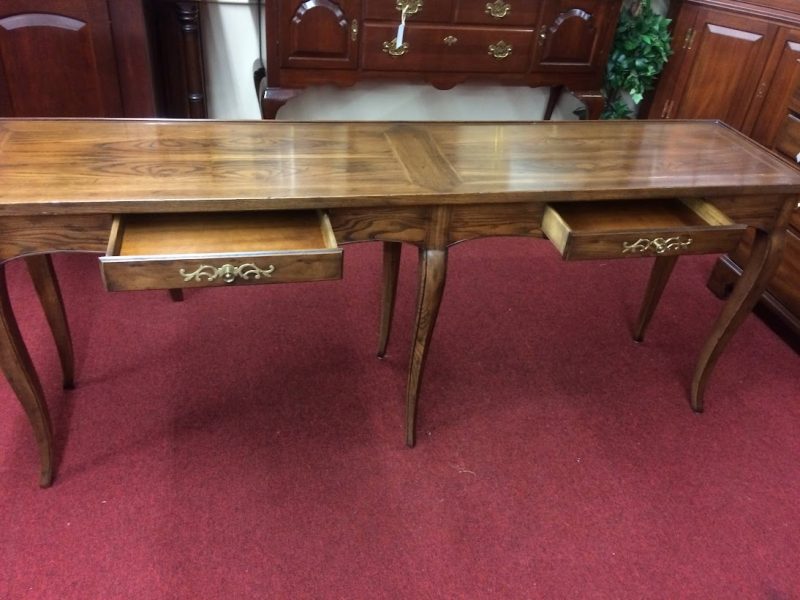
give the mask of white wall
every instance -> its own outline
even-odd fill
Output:
[[[427,85],[363,82],[349,88],[322,86],[309,88],[278,111],[278,120],[536,120],[542,118],[548,94],[547,88],[509,87],[471,83],[458,86],[451,90],[441,91]],[[260,111],[252,77],[253,64],[258,57],[258,12],[254,0],[207,0],[203,3],[202,26],[207,76],[209,117],[221,119],[259,119]],[[573,97],[565,94],[554,113],[554,119],[574,119],[573,111],[582,105]],[[654,10],[665,10],[668,0],[653,0]]]

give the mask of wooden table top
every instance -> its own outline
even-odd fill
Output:
[[[714,121],[581,121],[526,123],[346,123],[294,122],[0,119],[0,214],[197,211],[202,210],[251,210],[444,203],[478,203],[741,194],[800,193],[800,173],[736,131]]]

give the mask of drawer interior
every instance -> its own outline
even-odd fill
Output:
[[[301,251],[336,248],[336,243],[326,216],[313,211],[278,211],[259,213],[215,213],[126,215],[115,220],[107,256],[133,257],[138,256],[182,256],[234,254],[294,250]]]
[[[341,250],[337,245],[327,214],[320,211],[284,211],[123,215],[114,218],[107,255],[100,258],[103,277],[107,289],[112,291],[284,283],[331,280],[341,278],[342,266]]]
[[[566,259],[601,258],[618,258],[662,254],[723,252],[733,248],[747,226],[734,223],[712,204],[696,199],[658,199],[650,200],[599,202],[567,202],[548,205],[543,218],[542,230]]]

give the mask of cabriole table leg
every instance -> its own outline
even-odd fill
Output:
[[[11,387],[20,401],[33,428],[39,450],[41,470],[39,483],[43,487],[49,487],[52,483],[54,472],[52,429],[48,410],[40,383],[21,335],[9,301],[5,273],[5,265],[0,265],[0,366]]]

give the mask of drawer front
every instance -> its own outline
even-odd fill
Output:
[[[199,258],[175,257],[130,259],[102,259],[103,277],[108,291],[188,288],[298,282],[340,279],[342,262],[340,250],[314,252],[249,254],[245,255],[210,255]]]
[[[746,229],[745,225],[733,223],[712,205],[699,201],[663,201],[567,203],[547,206],[543,217],[542,230],[558,249],[565,260],[605,259],[716,253],[727,252],[736,247]]]
[[[341,249],[337,247],[327,216],[311,211],[292,212],[165,215],[140,215],[116,218],[112,227],[108,254],[100,259],[104,282],[109,291],[211,287],[340,279],[342,270]]]
[[[496,26],[522,26],[533,27],[537,24],[542,3],[536,3],[525,0],[458,0],[455,11],[455,21],[460,24],[480,24]]]
[[[446,27],[410,24],[406,26],[401,49],[396,47],[397,27],[392,25],[367,23],[364,30],[362,66],[366,69],[388,71],[469,72],[504,73],[522,73],[528,70],[531,61],[533,29],[511,28],[464,27]]]

